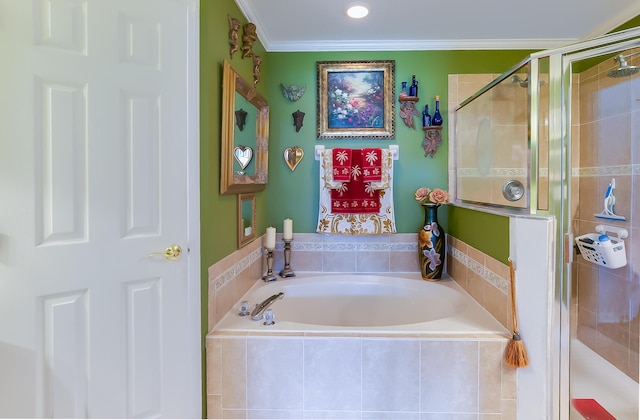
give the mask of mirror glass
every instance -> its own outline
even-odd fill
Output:
[[[254,240],[256,236],[255,232],[256,224],[255,193],[249,193],[247,194],[237,194],[237,209],[238,231],[238,248],[241,248]]]
[[[267,101],[224,60],[223,67],[222,139],[221,156],[221,194],[234,194],[260,191],[265,188],[267,180],[268,127],[269,109]]]
[[[256,176],[256,168],[254,156],[256,137],[256,129],[257,113],[255,107],[246,99],[236,91],[235,98],[234,124],[233,145],[234,145],[233,152],[234,156],[233,169],[233,173],[239,175]]]

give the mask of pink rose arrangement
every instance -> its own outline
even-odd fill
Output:
[[[421,187],[416,190],[415,195],[416,200],[422,203],[445,204],[450,203],[450,197],[448,192],[439,188],[430,189],[425,187]]]

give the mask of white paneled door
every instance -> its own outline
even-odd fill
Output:
[[[0,0],[0,257],[0,417],[128,418],[161,417],[201,417],[199,314],[198,135],[197,105],[198,0]]]

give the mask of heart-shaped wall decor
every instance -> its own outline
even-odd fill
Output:
[[[251,147],[241,146],[242,145],[234,147],[234,157],[240,166],[243,171],[247,166],[248,166],[252,159],[253,155],[253,151]]]
[[[284,159],[291,171],[293,172],[303,158],[304,157],[304,153],[303,149],[297,146],[293,146],[295,147],[290,147],[285,149],[284,154]]]

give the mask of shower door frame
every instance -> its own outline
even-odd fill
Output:
[[[553,289],[553,307],[551,311],[552,325],[551,348],[559,351],[552,351],[550,356],[551,404],[551,415],[554,420],[569,420],[571,404],[569,361],[570,363],[571,270],[574,255],[571,216],[571,189],[572,165],[571,110],[572,68],[573,62],[615,53],[632,48],[640,47],[640,28],[633,28],[587,41],[552,50],[531,54],[531,92],[536,92],[531,94],[531,143],[532,165],[532,181],[540,172],[532,160],[537,158],[538,142],[538,129],[539,89],[538,76],[539,60],[549,58],[549,206],[548,213],[557,219],[555,255],[555,283]],[[532,212],[538,210],[531,207]]]

